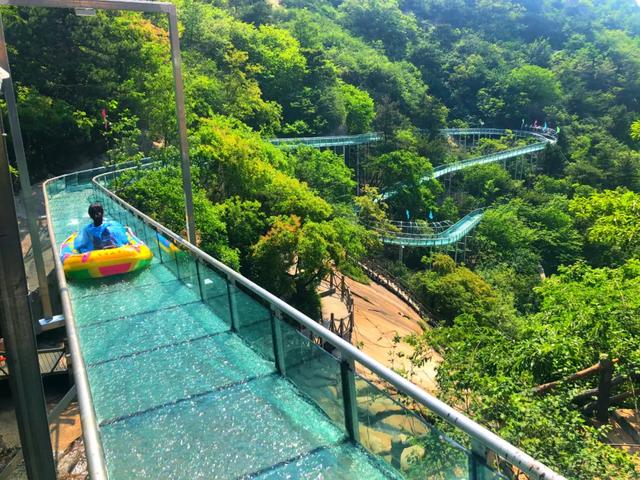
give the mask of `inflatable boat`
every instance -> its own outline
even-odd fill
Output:
[[[139,239],[133,233],[127,226],[126,230],[128,243],[120,247],[95,250],[84,253],[78,252],[74,247],[74,241],[78,234],[77,232],[68,237],[61,246],[60,256],[66,276],[71,279],[100,278],[132,272],[150,265],[153,255],[150,249]]]

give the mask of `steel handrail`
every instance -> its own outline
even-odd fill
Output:
[[[484,207],[473,210],[464,216],[454,224],[449,227],[445,230],[439,233],[425,233],[423,234],[419,233],[397,232],[391,230],[387,230],[379,227],[373,226],[369,228],[383,235],[399,239],[409,239],[432,240],[439,240],[452,235],[455,230],[469,219],[480,214],[486,210]]]
[[[544,150],[550,141],[540,142],[534,144],[502,151],[457,162],[438,166],[433,169],[433,174],[422,179],[427,180],[433,178],[438,178],[448,173],[454,172],[472,166],[495,162],[509,159],[526,154]]]
[[[372,132],[368,133],[352,135],[331,136],[309,137],[274,138],[267,140],[272,144],[276,146],[281,145],[298,145],[302,146],[307,145],[311,146],[316,145],[342,144],[342,143],[350,141],[355,142],[361,141],[364,143],[379,141],[383,138],[383,134],[376,132]]]
[[[92,178],[93,185],[104,194],[165,235],[197,258],[211,265],[224,274],[229,282],[239,284],[269,304],[274,311],[286,315],[337,349],[343,358],[358,362],[396,388],[399,392],[412,398],[436,415],[482,444],[511,464],[537,479],[544,480],[566,480],[566,479],[524,452],[443,402],[429,394],[388,368],[366,355],[355,347],[282,300],[176,234],[131,205],[100,183],[110,172]]]
[[[58,248],[50,215],[49,197],[47,188],[50,183],[73,174],[68,174],[52,178],[43,183],[43,189],[49,236],[52,248],[57,279],[59,285],[61,302],[64,315],[69,347],[73,360],[73,366],[72,370],[77,391],[85,450],[89,472],[93,480],[107,480],[108,476],[103,448],[85,363],[81,351],[76,324],[70,297],[68,286],[61,261],[57,254]]]

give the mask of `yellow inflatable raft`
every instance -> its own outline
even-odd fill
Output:
[[[150,249],[127,227],[126,230],[129,243],[121,247],[104,249],[81,253],[74,248],[74,241],[78,234],[74,233],[63,242],[60,251],[60,256],[66,276],[71,279],[101,278],[131,272],[145,267],[150,263],[153,255]]]

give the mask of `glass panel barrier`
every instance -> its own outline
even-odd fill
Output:
[[[86,184],[91,182],[92,178],[99,174],[101,172],[98,170],[86,170],[88,171],[84,171],[78,172],[77,177],[77,183],[80,184]]]
[[[181,250],[177,246],[172,240],[165,236],[161,233],[157,233],[157,239],[159,244],[160,252],[160,258],[164,265],[177,277],[179,277],[179,273],[178,268],[176,257],[177,253]]]
[[[199,274],[199,280],[202,298],[205,303],[210,307],[212,311],[228,325],[231,326],[231,317],[227,281],[220,273],[210,266],[199,260],[196,266]]]
[[[297,322],[285,315],[280,321],[281,329],[286,377],[315,402],[331,420],[345,430],[344,402],[342,392],[341,373],[339,361],[317,345],[299,331]]]
[[[78,175],[76,174],[71,174],[64,177],[65,183],[65,187],[70,187],[77,186],[78,184]]]
[[[479,480],[508,480],[510,478],[496,471],[485,465],[480,463],[476,463],[476,478]]]
[[[356,375],[356,389],[360,442],[369,451],[382,458],[401,472],[408,479],[418,479],[449,480],[469,478],[469,456],[465,449],[446,437],[432,426],[385,393],[371,382],[359,375]]]
[[[191,252],[186,251],[182,247],[176,252],[175,257],[179,278],[185,285],[198,293],[199,296],[202,297],[200,288],[200,284],[198,280],[198,268],[196,259]]]
[[[271,324],[271,309],[255,294],[242,285],[231,285],[229,282],[229,297],[231,301],[233,314],[232,321],[232,327],[236,330],[237,334],[241,337],[256,351],[271,361],[275,361],[273,346]]]

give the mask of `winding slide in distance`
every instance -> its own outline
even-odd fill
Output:
[[[473,128],[469,129],[444,129],[440,132],[446,136],[464,136],[468,135],[489,136],[501,136],[512,134],[519,138],[535,138],[538,142],[528,145],[445,165],[434,167],[433,174],[422,178],[425,182],[475,166],[506,161],[544,150],[548,144],[556,144],[557,138],[554,130],[548,129],[544,132],[540,130],[531,131],[527,130],[513,130],[486,128]],[[383,243],[392,245],[420,247],[439,247],[454,244],[461,240],[475,228],[483,217],[484,209],[479,209],[471,212],[443,232],[421,234],[401,233],[373,227],[380,235]],[[304,145],[318,148],[351,145],[357,145],[382,140],[382,134],[363,134],[354,136],[274,139],[270,141],[275,145],[291,148],[295,146]],[[387,198],[393,195],[393,192],[385,192],[381,198]]]

